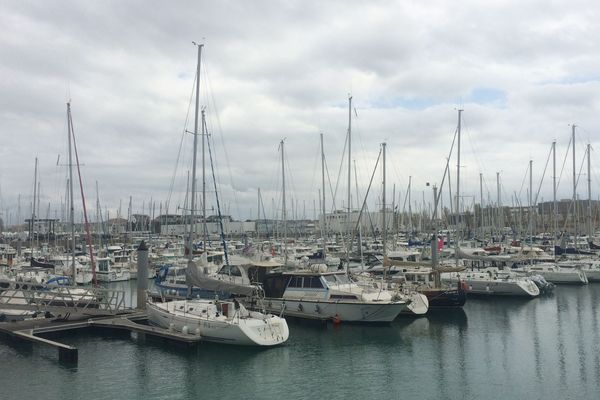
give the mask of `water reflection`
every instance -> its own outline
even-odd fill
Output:
[[[290,339],[284,346],[268,349],[232,347],[203,343],[194,347],[180,346],[160,340],[110,331],[82,331],[57,337],[62,341],[80,348],[80,361],[76,368],[57,366],[55,350],[35,345],[0,342],[0,357],[11,362],[0,364],[0,384],[10,383],[15,398],[92,398],[96,399],[129,398],[229,398],[300,399],[312,396],[335,399],[394,398],[494,399],[517,398],[595,398],[600,388],[600,284],[583,287],[558,287],[554,296],[531,300],[499,299],[470,299],[463,310],[440,310],[421,318],[400,318],[388,326],[334,325],[312,325],[290,321]],[[35,379],[29,379],[35,370]]]

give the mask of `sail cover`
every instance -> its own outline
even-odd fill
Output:
[[[253,295],[257,289],[256,285],[242,284],[238,283],[226,276],[217,276],[204,273],[204,269],[198,266],[192,261],[188,261],[186,272],[186,281],[188,285],[190,285],[217,292],[226,292],[238,295],[249,296]]]

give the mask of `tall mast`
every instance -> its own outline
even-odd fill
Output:
[[[395,230],[396,214],[395,209],[396,211],[396,206],[395,202],[396,198],[395,193],[395,184],[393,184],[392,197],[392,203],[391,207],[392,213],[392,217],[391,226],[392,234],[394,234]],[[394,251],[396,246],[395,240],[392,246]]]
[[[288,261],[287,242],[287,226],[286,203],[285,180],[285,170],[284,147],[284,140],[281,140],[280,144],[281,150],[282,175],[282,207],[283,229],[284,255],[284,265],[287,265]]]
[[[409,181],[407,197],[408,195],[408,209],[409,229],[409,240],[412,238],[413,232],[412,216],[411,195],[411,190],[412,176],[409,176]]]
[[[531,159],[529,162],[529,227],[530,243],[530,247],[533,247],[533,241],[532,243],[533,237],[533,196],[532,192],[533,188],[532,173],[532,166],[533,162]],[[532,252],[529,253],[532,254]]]
[[[553,224],[554,228],[554,232],[553,236],[554,238],[553,242],[554,246],[554,257],[556,262],[556,242],[558,231],[558,214],[556,194],[556,141],[553,141],[552,145],[553,161],[553,214],[554,218]]]
[[[75,284],[76,275],[75,264],[75,241],[74,218],[74,195],[73,190],[72,153],[71,112],[70,105],[70,101],[67,105],[68,129],[68,153],[69,175],[69,187],[70,209],[70,217],[69,215],[71,232],[72,248],[72,255],[71,266],[72,270],[73,284]]]
[[[38,159],[36,156],[35,160],[34,175],[34,187],[32,205],[32,209],[31,226],[29,234],[30,238],[30,244],[31,258],[33,258],[33,236],[35,224],[36,212],[35,203],[36,205],[37,189],[37,177],[38,163]]]
[[[572,151],[573,157],[572,161],[573,165],[573,172],[572,176],[573,180],[573,225],[574,243],[574,247],[577,251],[577,209],[576,186],[576,160],[575,137],[575,130],[576,126],[574,123],[572,126]]]
[[[323,257],[325,260],[326,254],[326,238],[327,234],[326,224],[326,220],[325,189],[325,160],[323,138],[323,133],[320,134],[321,154],[321,159],[322,181],[321,205],[322,209],[322,222],[321,227],[323,243]]]
[[[592,242],[592,236],[593,232],[592,227],[592,207],[591,200],[592,202],[591,195],[591,146],[588,142],[587,147],[587,163],[588,185],[588,243]]]
[[[208,235],[206,223],[206,194],[205,155],[205,137],[206,133],[205,126],[206,122],[205,115],[205,111],[203,108],[202,113],[202,150],[202,201],[203,233],[203,249],[206,253],[206,245],[208,240],[207,235]]]
[[[201,55],[203,44],[198,44],[194,43],[198,49],[198,55],[196,75],[196,88],[195,111],[193,147],[193,163],[192,168],[191,191],[190,223],[192,228],[190,228],[188,242],[188,259],[190,262],[193,258],[193,246],[195,222],[196,180],[197,147],[199,107],[199,95],[201,63]]]
[[[257,205],[257,212],[256,229],[256,234],[257,238],[260,238],[259,223],[260,225],[260,209],[261,201],[260,203],[261,198],[260,193],[260,188],[258,188]]]
[[[497,198],[498,216],[497,220],[498,226],[498,233],[502,238],[503,226],[503,213],[501,201],[501,195],[500,176],[500,172],[496,172],[497,178]]]
[[[385,141],[382,145],[382,159],[383,167],[382,165],[383,181],[382,206],[382,237],[384,268],[384,280],[386,276],[386,272],[385,265],[387,254],[387,241],[386,206],[386,144]]]
[[[352,96],[349,96],[348,101],[348,178],[347,201],[347,221],[348,243],[346,251],[347,270],[349,270],[349,263],[350,253],[352,245],[351,217],[351,168],[352,164],[351,153],[351,118],[352,100]]]
[[[432,269],[436,270],[434,274],[434,286],[437,288],[441,287],[441,277],[439,272],[437,271],[439,263],[438,262],[438,240],[437,213],[438,201],[437,188],[435,184],[433,186],[433,192],[434,202],[432,216],[432,236],[430,245],[431,247],[431,251]]]
[[[482,173],[479,174],[480,182],[480,214],[481,214],[480,218],[481,230],[482,240],[485,240],[484,222],[484,218],[483,203],[484,205],[483,198],[483,190],[482,177]]]
[[[459,108],[458,113],[457,140],[457,166],[456,189],[456,224],[457,228],[458,228],[460,219],[460,155],[461,133],[461,115],[463,110]],[[458,267],[459,260],[458,257],[458,243],[460,236],[458,229],[455,236],[455,256],[456,266]]]

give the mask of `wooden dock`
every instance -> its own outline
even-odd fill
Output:
[[[147,321],[147,313],[137,311],[114,316],[102,317],[79,314],[72,314],[66,319],[36,318],[28,320],[15,322],[0,322],[0,334],[7,336],[40,344],[52,346],[58,350],[59,361],[63,362],[74,363],[78,362],[78,348],[39,336],[45,334],[64,331],[70,331],[85,328],[98,328],[123,330],[156,337],[190,345],[197,343],[201,340],[201,336],[176,332],[154,326],[141,323]]]

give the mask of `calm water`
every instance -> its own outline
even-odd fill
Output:
[[[150,339],[143,341],[127,334],[81,332],[60,336],[60,341],[79,347],[79,366],[62,365],[57,360],[56,350],[41,346],[0,341],[0,399],[211,399],[302,399],[315,396],[324,399],[595,399],[600,398],[600,343],[599,318],[600,284],[583,287],[558,287],[553,296],[533,300],[497,299],[470,299],[464,310],[438,313],[425,318],[399,320],[390,326],[370,327],[344,325],[321,327],[290,323],[291,336],[285,346],[264,350],[204,344],[190,349]]]

